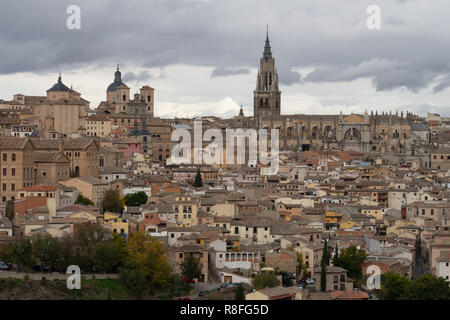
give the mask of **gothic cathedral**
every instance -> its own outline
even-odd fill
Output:
[[[260,65],[258,73],[256,89],[254,92],[254,115],[255,119],[268,115],[280,115],[281,101],[281,92],[279,91],[277,71],[275,67],[275,61],[272,55],[268,33],[268,30],[266,39],[263,56],[260,60]]]

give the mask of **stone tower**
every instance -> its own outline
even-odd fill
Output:
[[[262,116],[269,115],[280,115],[281,101],[281,92],[279,91],[277,71],[275,67],[275,61],[272,55],[268,33],[268,29],[266,39],[263,56],[260,60],[260,65],[257,78],[256,90],[254,92],[254,117],[257,119]]]

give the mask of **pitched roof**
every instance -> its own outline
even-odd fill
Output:
[[[23,149],[28,141],[29,140],[28,138],[12,137],[7,137],[4,136],[0,137],[0,148],[3,149]]]
[[[49,89],[46,91],[62,91],[69,92],[73,91],[62,83],[61,75],[59,75],[58,80],[58,82]]]

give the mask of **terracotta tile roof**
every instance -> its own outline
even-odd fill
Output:
[[[58,186],[54,185],[34,185],[24,188],[18,190],[21,191],[56,191],[58,188]]]
[[[339,300],[359,300],[368,299],[369,297],[367,293],[363,291],[347,290],[343,291],[334,291],[330,292],[332,299]]]

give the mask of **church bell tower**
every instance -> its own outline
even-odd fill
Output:
[[[279,91],[277,71],[275,67],[275,61],[272,55],[268,32],[268,28],[263,55],[260,61],[260,66],[258,72],[256,88],[254,92],[254,117],[257,118],[268,115],[280,115],[281,103],[281,92]]]

